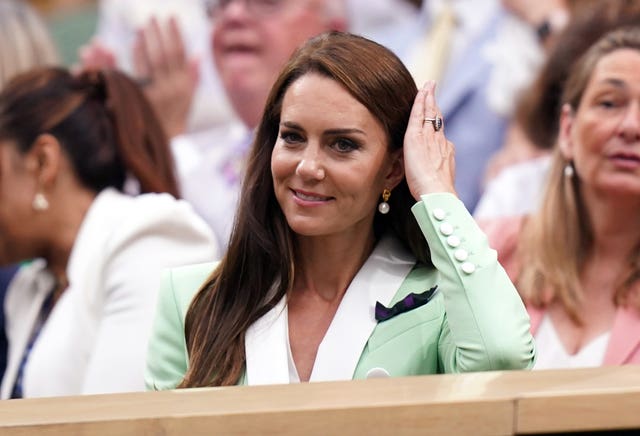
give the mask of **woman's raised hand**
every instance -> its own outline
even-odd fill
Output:
[[[435,82],[429,81],[419,91],[415,99],[404,140],[404,162],[406,179],[411,192],[414,198],[419,201],[421,195],[432,193],[447,192],[456,194],[454,186],[455,172],[455,147],[445,136],[442,115],[435,101]]]

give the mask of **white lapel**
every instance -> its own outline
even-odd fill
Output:
[[[403,248],[398,240],[392,237],[384,237],[379,242],[371,255],[354,278],[348,288],[329,328],[318,349],[310,381],[351,380],[362,352],[377,323],[375,316],[376,301],[388,306],[404,280],[415,264],[416,258]]]
[[[283,384],[289,384],[289,355],[288,351],[286,297],[285,295],[277,305],[250,326],[245,335],[246,373],[246,381],[248,385]]]
[[[106,188],[95,197],[83,220],[75,240],[67,265],[67,278],[70,284],[65,294],[76,293],[80,292],[83,305],[86,311],[77,312],[86,317],[90,324],[97,325],[97,320],[101,319],[106,296],[106,292],[97,291],[102,288],[96,284],[104,282],[103,272],[104,268],[104,252],[110,250],[107,245],[115,242],[111,239],[113,232],[113,222],[121,222],[124,211],[128,210],[131,197],[123,194],[112,188]],[[87,332],[86,337],[91,337]]]

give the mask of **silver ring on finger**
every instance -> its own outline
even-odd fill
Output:
[[[442,129],[443,125],[443,121],[442,117],[435,115],[437,116],[431,117],[426,117],[424,118],[424,122],[431,122],[433,128],[436,132]]]

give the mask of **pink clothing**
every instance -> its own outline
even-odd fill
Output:
[[[640,364],[640,313],[634,307],[618,307],[611,332],[610,340],[605,354],[604,365]],[[485,221],[479,223],[489,239],[490,246],[498,252],[498,259],[508,274],[512,281],[516,281],[521,266],[516,254],[524,217],[513,217]],[[527,306],[531,324],[531,333],[535,336],[546,311],[540,308]]]

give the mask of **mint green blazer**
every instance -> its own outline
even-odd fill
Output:
[[[460,200],[450,194],[428,194],[411,209],[429,245],[434,266],[415,265],[394,294],[392,305],[411,293],[421,293],[437,285],[438,289],[429,302],[376,325],[361,353],[352,378],[365,379],[373,368],[382,368],[389,376],[399,376],[531,368],[534,362],[535,350],[527,312],[516,290],[498,261],[496,252],[489,247],[486,238]],[[172,389],[181,381],[189,365],[184,333],[184,319],[193,296],[215,267],[214,262],[173,269],[164,274],[154,328],[149,345],[145,381],[148,389]]]

